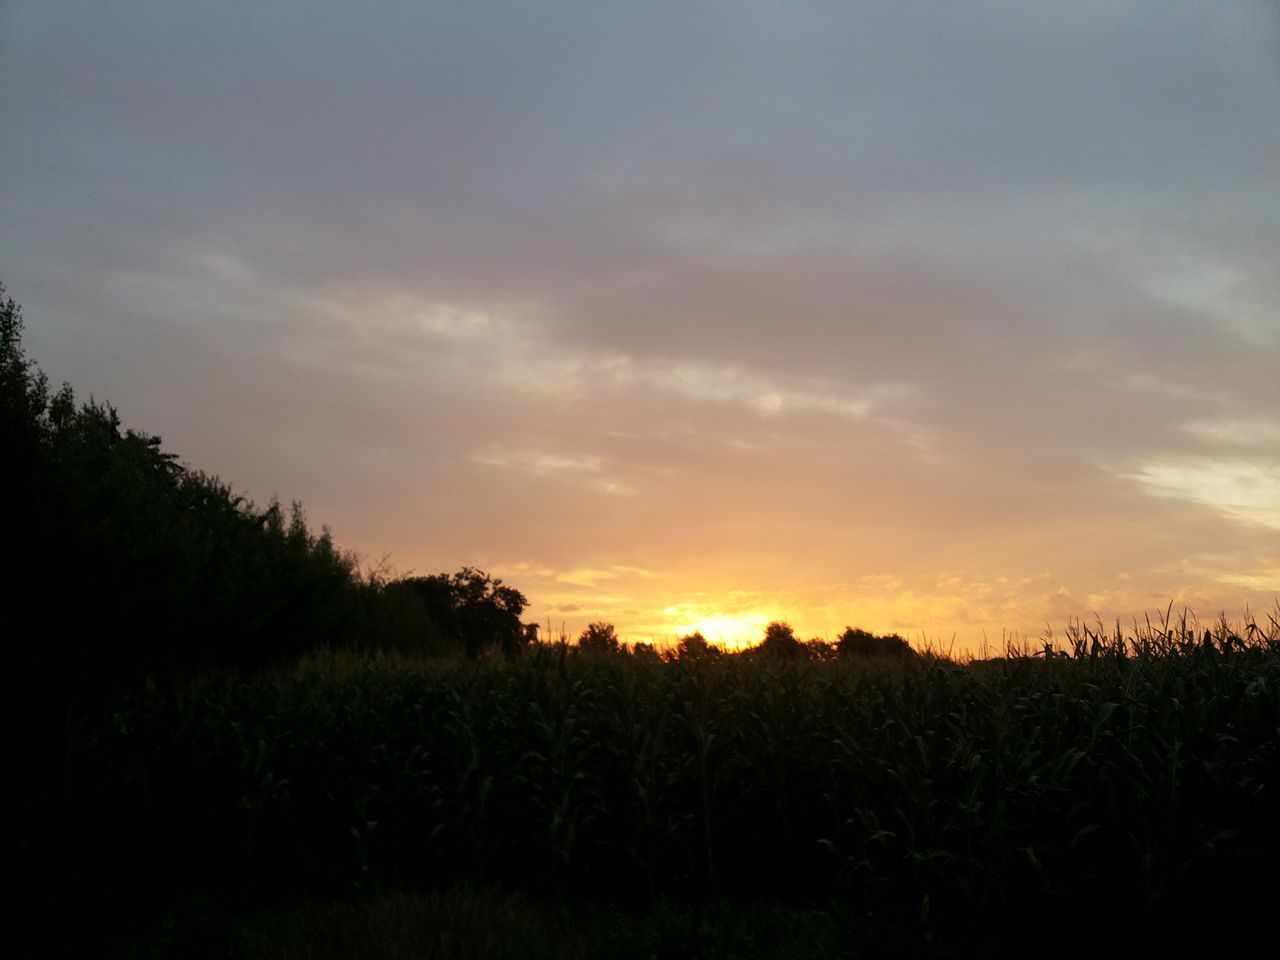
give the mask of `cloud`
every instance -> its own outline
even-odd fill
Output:
[[[1183,429],[1193,436],[1215,445],[1280,450],[1280,422],[1263,420],[1195,420],[1184,424]]]
[[[1280,529],[1280,464],[1234,459],[1186,458],[1145,463],[1128,477],[1144,485],[1153,495],[1180,499],[1214,508],[1223,515],[1239,521]]]
[[[842,391],[829,385],[813,384],[788,388],[761,374],[725,365],[684,362],[668,368],[658,364],[649,365],[635,374],[635,379],[642,384],[698,400],[742,405],[762,415],[769,416],[791,413],[819,412],[861,421],[867,419],[882,407],[910,392],[910,386],[903,383],[882,383],[858,390]]]
[[[613,495],[627,495],[635,492],[633,488],[621,480],[605,472],[602,457],[591,455],[570,455],[524,450],[509,451],[497,450],[493,452],[473,456],[475,462],[492,467],[521,472],[535,477],[556,479],[596,492]]]
[[[601,582],[625,580],[651,580],[659,578],[661,574],[635,567],[616,565],[605,569],[578,568],[557,573],[555,579],[561,583],[592,588],[597,587]]]
[[[1130,267],[1140,288],[1154,300],[1184,311],[1253,346],[1273,349],[1280,348],[1280,328],[1274,313],[1274,271],[1258,270],[1255,264],[1244,265],[1184,240],[1181,250],[1174,242],[1166,240],[1130,253]]]

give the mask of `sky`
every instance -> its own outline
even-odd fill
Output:
[[[298,499],[339,544],[397,576],[482,568],[528,596],[527,617],[558,633],[606,619],[628,640],[668,642],[695,629],[728,645],[757,641],[771,619],[831,640],[850,625],[957,652],[1062,632],[1073,619],[1128,622],[1171,605],[1208,617],[1276,610],[1280,573],[1280,9],[1273,3],[410,3],[74,2],[0,2],[0,280],[24,309],[26,351],[53,379],[116,406],[125,422],[259,502]]]

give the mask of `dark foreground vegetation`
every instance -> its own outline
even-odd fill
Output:
[[[578,644],[541,642],[519,621],[525,598],[476,570],[398,581],[368,571],[307,527],[300,509],[256,508],[218,481],[180,465],[151,438],[122,429],[111,408],[52,393],[22,352],[16,306],[0,306],[0,378],[8,502],[16,505],[8,544],[21,569],[5,583],[5,904],[11,909],[5,953],[21,956],[317,958],[356,957],[614,957],[1027,956],[1227,949],[1269,929],[1280,843],[1280,613],[1239,624],[1166,616],[1123,633],[1074,626],[1064,644],[970,664],[910,651],[901,640],[849,629],[834,646],[801,641],[777,623],[753,652],[729,656],[695,635],[669,651],[622,647],[608,624],[592,624]]]
[[[179,922],[183,910],[217,911],[221,934],[247,936],[240,920],[273,907],[288,930],[290,908],[331,903],[328,925],[390,910],[410,925],[415,902],[465,913],[475,902],[516,904],[534,929],[572,930],[574,941],[631,930],[635,956],[651,956],[655,933],[645,918],[677,916],[670,956],[769,916],[781,939],[818,937],[829,952],[956,955],[1066,952],[1083,938],[1129,936],[1138,948],[1173,938],[1211,943],[1265,923],[1280,843],[1277,813],[1280,640],[1175,631],[1150,637],[1146,651],[1114,643],[1094,658],[1015,658],[981,668],[928,658],[883,663],[576,655],[571,647],[540,647],[514,662],[437,664],[325,654],[247,678],[220,676],[159,681],[117,695],[65,737],[55,814],[22,829],[37,858],[26,864],[29,892],[57,911],[49,929],[96,934],[129,917],[145,937],[193,936],[207,914]],[[292,933],[242,956],[289,956]],[[703,928],[717,916],[734,924],[721,932]],[[507,955],[529,946],[520,933]]]

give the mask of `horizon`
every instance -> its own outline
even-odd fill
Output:
[[[51,379],[116,406],[125,423],[259,502],[298,499],[339,545],[404,576],[478,567],[529,598],[525,619],[575,636],[592,621],[612,622],[625,642],[672,642],[694,631],[732,648],[759,641],[770,620],[831,641],[848,626],[970,652],[1082,623],[1126,624],[1171,606],[1211,620],[1273,610],[1280,594],[1280,133],[1280,10],[1259,4],[1116,4],[1031,10],[1015,3],[658,9],[528,4],[381,8],[354,21],[336,5],[10,3],[0,10],[0,110],[10,136],[0,180],[0,279],[24,310],[27,353]]]

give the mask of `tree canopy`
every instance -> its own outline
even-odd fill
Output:
[[[905,639],[896,634],[880,636],[861,629],[846,627],[836,643],[839,656],[870,657],[901,657],[913,655],[913,651]]]
[[[583,651],[612,654],[620,652],[620,644],[613,624],[601,621],[589,624],[578,637],[578,648]]]
[[[793,628],[787,623],[783,621],[773,621],[767,625],[763,641],[758,648],[761,654],[772,657],[783,658],[798,658],[806,655],[806,650],[803,644],[796,638]]]
[[[534,634],[520,619],[529,602],[520,591],[475,568],[463,567],[458,573],[406,578],[397,582],[394,589],[407,592],[420,601],[428,617],[442,634],[473,659],[487,650],[497,650],[508,655],[515,654]]]

